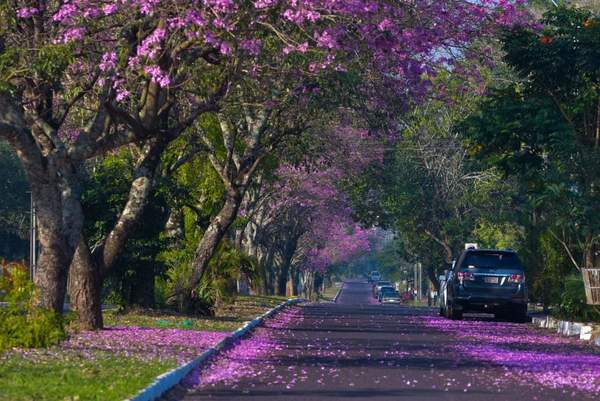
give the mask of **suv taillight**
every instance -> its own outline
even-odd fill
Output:
[[[458,278],[460,282],[467,281],[474,281],[475,279],[474,274],[470,272],[462,272],[462,271],[457,273]]]
[[[515,283],[519,284],[524,282],[524,275],[520,274],[513,274],[508,278],[508,282],[511,283]]]

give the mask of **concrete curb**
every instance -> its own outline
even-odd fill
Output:
[[[549,316],[544,316],[542,317],[532,317],[532,324],[542,328],[551,329],[555,330],[559,334],[565,336],[577,336],[580,340],[587,341],[592,341],[595,345],[600,346],[600,335],[597,334],[598,326],[577,322],[573,322],[555,319]],[[592,338],[596,333],[596,339]]]
[[[333,299],[333,303],[337,303],[337,301],[343,289],[344,285],[343,281],[342,283],[334,298]]]
[[[215,355],[232,343],[245,335],[269,318],[288,306],[306,301],[303,299],[288,299],[288,300],[254,319],[252,321],[246,322],[243,326],[231,333],[222,340],[196,358],[157,377],[154,382],[142,390],[132,398],[125,401],[154,401],[160,397],[183,380],[191,371],[207,362]]]

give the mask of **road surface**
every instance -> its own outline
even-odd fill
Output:
[[[437,317],[434,310],[393,305],[376,305],[370,296],[370,286],[365,282],[346,282],[336,304],[308,304],[292,308],[271,321],[201,371],[193,373],[187,380],[187,393],[174,392],[166,398],[189,401],[220,400],[226,401],[259,400],[297,401],[302,400],[496,400],[500,401],[565,400],[600,400],[600,354],[593,347],[521,324],[497,322],[490,318],[468,317],[460,323]]]

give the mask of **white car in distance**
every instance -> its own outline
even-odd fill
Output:
[[[377,282],[381,280],[381,274],[377,271],[372,271],[369,275],[369,282]]]

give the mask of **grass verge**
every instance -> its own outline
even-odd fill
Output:
[[[106,349],[98,352],[98,348],[108,346],[99,341],[95,347],[93,342],[76,350],[70,349],[68,344],[72,339],[65,343],[45,350],[9,350],[0,354],[0,401],[122,401],[134,395],[152,382],[159,375],[177,366],[175,358],[170,359],[146,357],[141,359],[128,352]],[[236,330],[246,321],[250,320],[285,301],[286,297],[238,296],[229,304],[222,305],[217,309],[215,317],[191,317],[168,312],[146,311],[132,311],[125,313],[105,312],[105,326],[132,326],[150,328],[181,329],[210,332],[218,331],[225,332]],[[147,347],[151,351],[154,346]]]
[[[175,328],[208,331],[233,331],[240,327],[244,322],[251,320],[287,300],[285,296],[238,296],[230,303],[218,306],[214,317],[190,316],[167,311],[145,310],[132,310],[124,312],[105,312],[105,326],[132,326],[166,328]]]
[[[18,355],[5,356],[0,361],[0,401],[122,401],[133,396],[141,389],[153,382],[155,377],[176,366],[175,361],[170,362],[153,360],[145,361],[123,357],[102,356],[92,359],[85,359],[78,356],[68,356],[64,354],[31,359]]]

